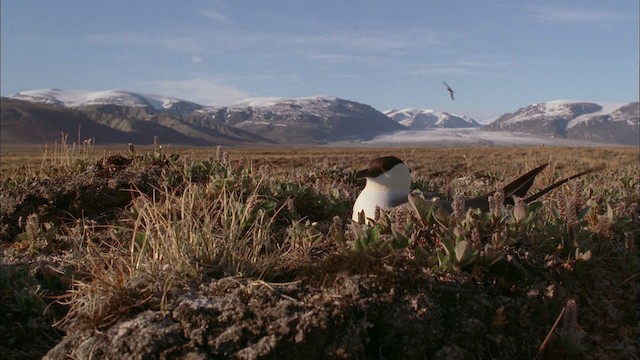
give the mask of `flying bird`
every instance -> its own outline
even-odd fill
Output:
[[[450,94],[450,98],[451,96],[452,101],[456,99],[454,99],[454,94],[455,92],[447,83],[443,81],[443,83],[446,87],[448,89],[446,89]]]
[[[410,195],[411,178],[409,169],[403,161],[393,156],[387,156],[374,159],[369,163],[367,168],[356,172],[356,178],[366,178],[366,185],[355,201],[352,214],[352,221],[359,222],[360,213],[364,211],[364,219],[373,218],[377,207],[384,210],[388,210],[408,202]],[[549,165],[545,163],[527,172],[503,187],[504,197],[504,204],[514,204],[514,197],[523,198],[524,203],[531,203],[545,194],[567,182],[578,177],[592,172],[599,169],[591,169],[574,175],[554,183],[532,195],[525,198],[537,175]],[[489,198],[496,192],[492,192],[476,197],[465,199],[465,208],[477,208],[487,211],[489,207]],[[441,207],[451,212],[452,204],[440,200]]]

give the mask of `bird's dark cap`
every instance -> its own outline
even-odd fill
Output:
[[[395,166],[404,162],[398,158],[394,156],[386,156],[384,157],[380,157],[373,160],[369,163],[367,169],[360,170],[356,172],[356,178],[374,178],[390,170]]]

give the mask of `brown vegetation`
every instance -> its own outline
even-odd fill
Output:
[[[2,233],[1,297],[6,309],[0,328],[6,335],[0,342],[3,355],[36,359],[49,351],[49,358],[81,357],[262,358],[627,358],[638,353],[638,253],[640,188],[637,149],[631,148],[405,148],[364,149],[360,148],[206,148],[96,149],[93,144],[71,147],[62,144],[46,151],[2,152]],[[371,224],[348,224],[351,206],[361,185],[353,174],[373,157],[394,154],[411,166],[415,189],[414,210],[407,218],[384,213]],[[446,214],[420,206],[420,199],[433,195],[448,199],[492,191],[513,177],[546,161],[550,164],[533,186],[540,189],[560,178],[601,165],[605,169],[573,181],[523,209],[498,206],[486,213]]]

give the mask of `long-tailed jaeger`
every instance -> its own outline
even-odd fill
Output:
[[[446,87],[448,89],[446,89],[450,94],[451,99],[454,100],[455,100],[454,98],[454,94],[455,92],[447,83],[443,81],[443,83]]]
[[[396,157],[392,156],[386,156],[377,158],[371,161],[366,169],[361,170],[356,173],[356,178],[366,178],[366,183],[365,187],[359,195],[354,204],[352,215],[352,220],[358,221],[358,214],[363,210],[366,217],[372,218],[377,207],[386,210],[407,202],[410,191],[411,183],[410,171],[403,161]]]
[[[402,160],[393,156],[384,156],[372,160],[366,169],[357,171],[356,178],[366,178],[366,185],[355,201],[352,214],[352,220],[358,222],[359,214],[364,211],[365,219],[375,217],[376,206],[383,210],[388,210],[402,204],[407,203],[410,193],[411,181],[410,170]],[[529,203],[561,185],[573,179],[596,170],[592,169],[573,175],[554,183],[530,196],[524,197],[532,185],[536,176],[549,165],[545,163],[527,172],[503,187],[504,197],[504,204],[514,204],[514,196],[523,198],[524,202]],[[487,211],[489,207],[489,197],[496,192],[491,192],[480,196],[465,199],[465,208],[477,208]],[[439,201],[440,206],[451,211],[451,203]]]

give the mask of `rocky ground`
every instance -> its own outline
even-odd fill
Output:
[[[180,359],[236,358],[247,359],[424,359],[605,358],[638,358],[637,278],[581,277],[591,269],[578,265],[574,268],[555,266],[552,260],[529,249],[509,248],[504,259],[487,270],[438,273],[417,264],[408,249],[393,251],[339,251],[335,245],[325,241],[306,257],[284,265],[278,275],[267,280],[222,274],[214,269],[205,269],[196,277],[165,292],[152,278],[129,279],[122,290],[128,301],[120,301],[112,321],[93,326],[65,321],[57,324],[71,309],[61,298],[79,277],[74,228],[89,225],[97,229],[114,221],[131,200],[131,189],[147,192],[160,184],[162,163],[133,168],[122,158],[114,157],[100,161],[83,173],[25,182],[1,193],[2,277],[2,312],[0,350],[8,358],[151,359]],[[54,224],[50,237],[43,229],[38,243],[21,241],[30,215],[36,213],[41,223]],[[598,264],[589,266],[608,266],[605,259]],[[553,325],[563,312],[562,321]]]

